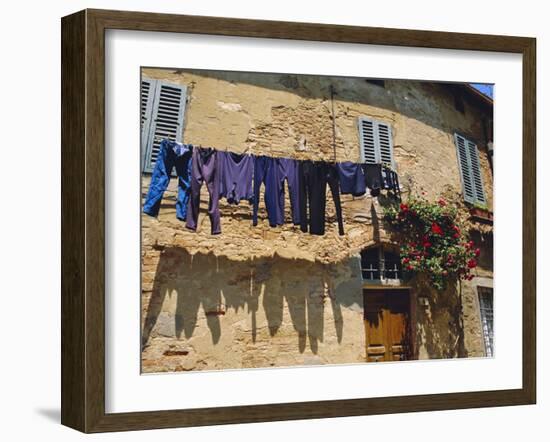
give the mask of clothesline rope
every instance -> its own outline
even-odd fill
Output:
[[[264,197],[270,226],[274,227],[285,224],[285,199],[284,182],[287,181],[291,206],[292,222],[304,232],[319,235],[325,235],[326,188],[329,187],[335,205],[338,223],[338,234],[344,235],[343,219],[339,194],[349,193],[357,196],[365,193],[367,188],[371,190],[371,196],[377,196],[382,189],[393,190],[395,195],[399,194],[397,174],[393,172],[383,174],[382,164],[373,164],[346,162],[337,164],[324,161],[300,160],[262,155],[242,154],[219,150],[213,147],[203,148],[164,139],[161,143],[143,211],[152,216],[157,216],[163,195],[168,186],[173,168],[177,171],[179,188],[176,206],[177,219],[185,220],[187,229],[196,231],[199,217],[201,187],[205,185],[210,196],[208,211],[213,235],[221,233],[219,201],[224,196],[229,203],[238,204],[240,200],[248,200],[253,206],[253,225],[257,225],[257,218],[261,185],[265,186]]]
[[[263,153],[252,153],[248,152],[249,148],[248,146],[244,151],[240,152],[227,149],[229,148],[221,149],[213,147],[211,148],[215,150],[221,152],[233,153],[236,154],[241,155],[264,156],[274,158],[286,158],[301,161],[326,162],[332,162],[321,159],[303,158],[299,158],[294,155],[290,156],[283,156],[271,155]],[[203,149],[202,144],[197,144],[177,142],[171,139],[155,136],[155,141],[160,141],[167,140],[178,144],[184,146],[188,146],[192,148],[197,147]],[[368,164],[363,162],[353,161],[348,159],[337,161],[336,158],[336,150],[335,137],[333,143],[334,151],[334,159],[333,163],[345,163],[364,164]],[[385,169],[394,172],[396,172],[390,164],[382,162],[374,164],[379,164]]]

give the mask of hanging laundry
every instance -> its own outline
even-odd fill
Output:
[[[194,147],[192,158],[191,179],[191,195],[189,200],[186,227],[192,230],[196,230],[198,221],[200,201],[200,192],[203,182],[205,183],[210,197],[209,202],[208,211],[211,223],[211,234],[217,234],[221,233],[220,215],[219,206],[219,197],[220,193],[219,189],[220,183],[218,172],[218,160],[217,156],[218,152],[212,148],[200,148]]]
[[[370,189],[370,194],[373,196],[378,196],[383,185],[382,172],[382,165],[378,163],[379,164],[369,163],[362,164],[363,165],[367,187]]]
[[[340,190],[342,194],[351,194],[354,196],[360,196],[366,194],[366,187],[365,174],[362,165],[357,163],[347,161],[339,163],[336,165],[339,177],[340,185]]]
[[[399,185],[397,173],[391,169],[387,167],[382,167],[382,188],[386,190],[390,190],[394,191],[397,190]]]
[[[382,170],[383,185],[383,189],[388,190],[393,193],[394,197],[399,201],[401,201],[401,193],[398,176],[396,172],[391,169],[387,167],[383,167]]]
[[[327,183],[331,191],[335,206],[338,223],[339,232],[340,236],[344,234],[341,206],[340,198],[338,172],[335,164],[307,160],[299,162],[300,216],[300,226],[302,231],[318,235],[324,235],[325,229],[326,189]]]
[[[239,204],[240,200],[245,200],[252,202],[254,195],[252,185],[253,179],[254,159],[251,155],[245,154],[241,154],[230,152],[218,151],[219,176],[220,184],[220,197],[225,197],[230,204]]]
[[[264,184],[264,201],[268,216],[268,222],[271,227],[275,227],[284,223],[284,214],[281,213],[280,194],[280,177],[279,164],[276,158],[265,156],[255,156],[254,159],[253,216],[253,225],[256,226],[258,222],[258,212],[260,196],[260,191],[262,183]]]
[[[278,212],[283,218],[277,220],[280,224],[284,224],[285,204],[285,193],[284,182],[287,181],[291,210],[292,221],[294,225],[300,225],[300,220],[299,185],[298,166],[299,162],[296,159],[282,158],[277,159],[279,174],[279,187],[278,191],[279,197],[279,204],[280,208]]]
[[[186,219],[187,209],[190,192],[190,182],[192,146],[182,144],[171,140],[166,139],[161,142],[159,151],[151,178],[148,192],[143,207],[143,212],[154,217],[158,216],[159,209],[163,195],[169,184],[174,167],[178,178],[178,192],[176,206],[176,217],[183,221]]]

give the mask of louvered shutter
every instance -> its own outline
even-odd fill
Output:
[[[156,80],[155,92],[148,132],[146,136],[145,161],[143,170],[150,173],[153,169],[159,152],[161,141],[166,138],[181,142],[182,138],[183,127],[186,97],[186,87],[179,85]]]
[[[474,204],[474,203],[485,204],[486,200],[483,187],[479,157],[479,153],[476,144],[460,135],[455,133],[455,141],[463,191],[465,201]]]
[[[361,156],[361,162],[368,163],[377,163],[377,154],[376,156],[377,149],[375,139],[375,123],[372,121],[364,118],[360,118],[359,123],[359,130],[360,146],[361,150],[360,154]]]
[[[391,128],[389,125],[379,122],[378,121],[377,126],[379,148],[380,162],[390,165],[393,169],[393,144],[392,139]]]
[[[147,156],[147,151],[150,129],[150,124],[152,113],[153,103],[155,95],[155,88],[158,81],[143,78],[141,81],[140,97],[141,103],[140,102],[141,120],[141,168],[144,169]]]
[[[393,169],[395,166],[393,156],[393,144],[391,126],[385,123],[381,122],[365,117],[360,117],[358,121],[359,125],[360,153],[361,162],[370,163],[384,163],[389,164]]]
[[[483,186],[478,149],[475,143],[467,140],[468,149],[472,171],[476,201],[479,203],[484,204],[486,203]]]

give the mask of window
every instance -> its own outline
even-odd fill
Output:
[[[481,326],[485,349],[486,356],[491,357],[493,356],[493,289],[486,287],[478,287],[480,310]]]
[[[141,85],[141,137],[142,171],[147,172],[152,172],[160,147],[161,140],[166,138],[181,142],[182,138],[186,98],[186,87],[178,84],[169,83],[165,81],[142,78]]]
[[[454,92],[454,103],[455,109],[463,114],[465,113],[465,109],[464,102],[462,97],[458,92]]]
[[[367,83],[382,87],[383,88],[385,88],[385,80],[369,79],[366,80]]]
[[[393,145],[392,132],[391,128],[388,124],[365,117],[359,117],[358,121],[360,145],[360,156],[361,162],[368,163],[383,163],[388,164],[391,168],[395,170],[395,166],[393,156]]]
[[[474,204],[478,204],[485,205],[486,203],[481,172],[478,149],[475,143],[458,134],[455,133],[455,141],[459,166],[464,198],[465,201]]]
[[[361,264],[363,280],[371,281],[400,280],[402,276],[402,271],[400,258],[398,253],[388,250],[386,250],[382,247],[373,247],[363,250],[361,253]]]
[[[380,280],[380,267],[379,248],[374,247],[369,249],[363,250],[361,253],[361,260],[362,276],[364,280]]]

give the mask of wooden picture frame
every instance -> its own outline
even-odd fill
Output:
[[[316,24],[100,10],[84,10],[62,19],[62,304],[62,424],[86,432],[99,432],[346,416],[530,404],[536,401],[536,138],[536,42],[534,38]],[[521,54],[523,58],[523,246],[523,351],[522,355],[523,379],[522,387],[517,389],[291,403],[107,414],[105,410],[105,155],[105,33],[106,29],[176,32],[247,37],[278,38],[312,41],[358,43],[410,47],[504,52]]]

